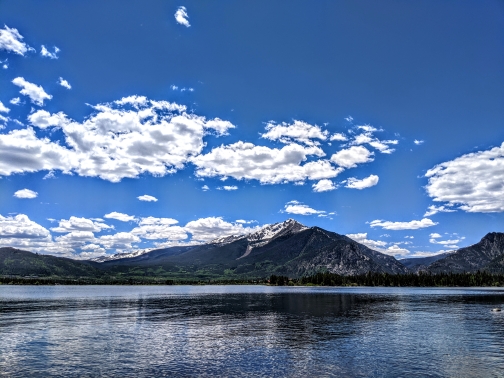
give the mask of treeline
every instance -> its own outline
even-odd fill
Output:
[[[161,279],[148,279],[134,278],[112,279],[97,279],[89,277],[74,278],[54,277],[31,277],[9,276],[0,276],[0,284],[7,285],[236,285],[265,284],[269,282],[265,279],[223,279],[201,280],[195,279],[183,280]]]
[[[270,285],[297,285],[344,286],[380,286],[403,287],[429,287],[442,286],[453,287],[457,286],[464,287],[481,286],[479,287],[498,286],[504,286],[504,275],[500,274],[492,274],[485,272],[478,271],[475,273],[448,273],[432,274],[428,273],[412,274],[404,274],[370,273],[353,276],[344,276],[327,272],[323,273],[319,273],[297,279],[290,279],[287,277],[272,275],[270,278]]]

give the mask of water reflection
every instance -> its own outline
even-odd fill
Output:
[[[502,313],[491,313],[490,309],[503,304],[503,291],[494,290],[362,289],[357,290],[247,287],[162,287],[10,288],[0,287],[0,375],[13,376],[47,375],[52,376],[244,376],[426,376],[497,376],[504,368],[504,317]]]

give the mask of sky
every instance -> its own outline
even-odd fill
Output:
[[[307,226],[316,226],[350,237],[374,249],[398,258],[426,256],[474,244],[489,232],[504,232],[504,2],[496,0],[424,1],[261,1],[69,1],[1,0],[0,11],[0,244],[36,252],[81,259],[137,250],[208,242],[220,236],[253,232],[263,226],[292,218]]]

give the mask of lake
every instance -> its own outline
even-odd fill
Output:
[[[308,376],[347,377],[410,377],[414,376],[451,377],[481,377],[504,376],[504,312],[492,312],[493,307],[503,308],[504,288],[335,288],[313,287],[223,286],[22,286],[2,285],[0,289],[0,376],[17,377],[44,376],[78,377],[87,376],[122,377],[197,376],[304,377]]]

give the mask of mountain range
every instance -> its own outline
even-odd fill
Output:
[[[345,236],[316,227],[307,227],[292,219],[269,225],[252,234],[222,237],[205,244],[136,251],[132,253],[115,255],[90,261],[81,261],[21,251],[11,248],[0,248],[0,275],[23,275],[109,277],[156,277],[181,280],[188,279],[196,280],[258,278],[268,277],[272,274],[293,277],[307,276],[320,272],[327,272],[343,275],[357,275],[369,272],[396,274],[427,272],[435,273],[488,271],[494,273],[504,273],[504,233],[493,232],[488,234],[478,243],[451,253],[423,258],[399,260],[369,248]]]

